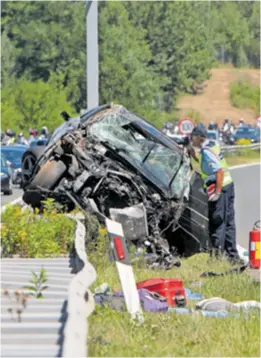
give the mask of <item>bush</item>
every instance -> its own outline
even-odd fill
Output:
[[[2,215],[2,222],[3,222],[1,230],[2,238],[2,253],[3,257],[9,257],[13,255],[18,255],[24,258],[38,258],[65,255],[73,248],[75,228],[75,222],[59,212],[56,206],[52,200],[48,200],[44,205],[43,213],[40,217],[38,211],[32,212],[26,208],[23,212],[19,206],[8,206],[6,210]]]
[[[244,108],[248,108],[254,110],[256,114],[260,113],[260,88],[255,86],[254,86],[248,82],[242,81],[236,81],[232,83],[230,90],[230,99],[233,106],[239,108],[243,109]]]

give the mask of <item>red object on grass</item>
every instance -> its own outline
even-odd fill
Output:
[[[137,288],[139,289],[143,288],[149,290],[147,291],[155,292],[162,296],[166,298],[169,306],[182,306],[186,305],[186,301],[185,290],[183,286],[183,282],[179,279],[159,278],[152,279],[146,280],[137,283]]]

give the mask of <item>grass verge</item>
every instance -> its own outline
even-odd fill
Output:
[[[88,347],[90,356],[107,357],[162,357],[166,356],[191,357],[255,357],[260,356],[260,319],[259,314],[253,313],[247,317],[242,316],[238,318],[211,318],[195,315],[184,315],[171,312],[167,313],[145,313],[145,324],[139,327],[131,324],[129,315],[125,312],[114,311],[108,307],[102,308],[96,305],[96,309],[89,319],[89,327]],[[207,298],[218,296],[234,302],[246,300],[260,300],[260,285],[246,273],[221,277],[200,279],[200,274],[205,271],[223,271],[230,267],[227,261],[210,260],[208,254],[198,254],[183,260],[181,267],[167,271],[146,269],[142,260],[133,264],[136,281],[157,277],[182,278],[185,288],[190,288],[195,292],[201,292]],[[98,241],[98,247],[89,254],[89,258],[97,271],[97,280],[93,286],[93,288],[105,282],[109,284],[112,290],[120,290],[120,285],[114,262],[108,261],[105,248],[109,246],[105,235],[101,234]],[[199,283],[197,288],[192,286]],[[190,307],[196,304],[190,303]]]

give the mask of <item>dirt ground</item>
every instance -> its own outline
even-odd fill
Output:
[[[179,113],[181,117],[185,116],[193,110],[198,111],[201,116],[201,121],[208,124],[211,120],[221,124],[225,118],[231,119],[236,125],[242,117],[246,123],[255,124],[256,115],[254,111],[249,109],[238,109],[232,106],[230,102],[230,86],[233,81],[238,80],[248,81],[259,87],[260,85],[260,70],[256,69],[245,69],[225,68],[227,69],[220,68],[220,69],[211,69],[211,79],[205,82],[204,93],[196,95],[187,95],[181,98],[178,102],[178,106],[182,108]]]

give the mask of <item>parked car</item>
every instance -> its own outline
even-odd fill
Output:
[[[6,159],[2,153],[1,154],[1,190],[4,194],[5,195],[12,195],[13,191],[12,186],[12,172],[10,164]]]
[[[260,128],[256,127],[246,126],[242,126],[237,129],[236,130],[232,137],[235,143],[236,143],[241,140],[244,139],[249,141],[249,144],[253,143],[257,143],[260,142]]]
[[[1,152],[3,153],[5,157],[10,163],[11,168],[12,172],[12,176],[13,184],[17,184],[17,185],[21,184],[21,173],[22,157],[28,148],[26,146],[22,145],[11,145],[9,146],[2,146],[1,148]]]
[[[51,197],[63,205],[64,210],[70,211],[77,205],[84,211],[94,213],[102,223],[107,217],[122,224],[125,237],[138,247],[144,248],[155,257],[154,264],[166,268],[180,264],[176,254],[190,255],[207,248],[208,241],[207,198],[203,190],[202,181],[198,173],[191,173],[190,160],[185,149],[179,147],[176,143],[146,120],[118,105],[104,105],[88,111],[79,117],[73,118],[63,114],[65,122],[55,130],[46,147],[31,148],[24,153],[22,161],[22,179],[24,191],[23,199],[28,204],[41,209],[41,200]]]

